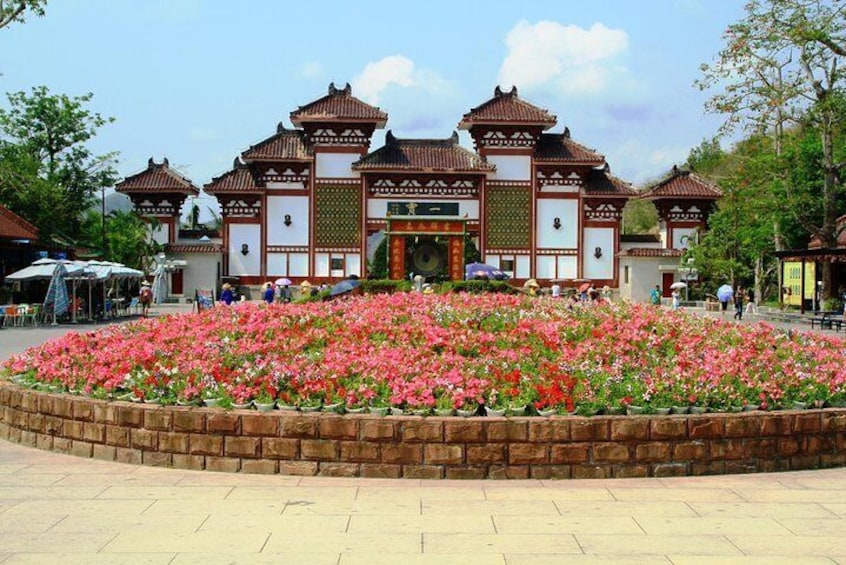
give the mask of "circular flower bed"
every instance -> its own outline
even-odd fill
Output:
[[[331,405],[351,411],[386,408],[423,413],[465,410],[467,414],[504,409],[533,413],[576,412],[584,415],[638,408],[646,412],[693,409],[739,410],[746,406],[765,408],[792,407],[796,403],[841,405],[846,399],[846,354],[841,339],[806,333],[785,333],[763,324],[744,326],[641,305],[611,305],[568,308],[564,301],[492,294],[443,296],[402,293],[317,303],[270,305],[249,303],[192,314],[150,319],[88,333],[73,333],[9,359],[4,366],[5,375],[27,385],[76,392],[98,398],[118,398],[150,402],[198,404],[204,401],[224,407],[250,404],[308,409]]]

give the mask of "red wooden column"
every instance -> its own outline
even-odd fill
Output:
[[[449,237],[449,271],[451,280],[464,280],[465,276],[464,269],[464,252],[465,240],[463,235],[453,235]]]
[[[405,236],[401,235],[389,235],[389,279],[394,280],[401,280],[405,278]]]

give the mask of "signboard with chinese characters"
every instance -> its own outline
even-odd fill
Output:
[[[458,203],[412,202],[388,202],[387,207],[389,216],[458,216],[459,212],[459,207]]]
[[[427,218],[423,217],[419,217],[404,216],[402,217],[392,217],[388,218],[388,233],[393,234],[405,234],[414,235],[421,234],[444,235],[464,235],[466,221],[462,219],[431,216]]]

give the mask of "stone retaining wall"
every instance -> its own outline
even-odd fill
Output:
[[[846,409],[671,416],[512,418],[456,418],[313,414],[153,406],[38,392],[0,381],[0,438],[30,446],[84,457],[138,464],[218,471],[307,475],[448,479],[656,477],[796,470],[846,465]]]

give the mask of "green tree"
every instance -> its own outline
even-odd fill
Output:
[[[700,87],[719,89],[706,106],[709,110],[727,115],[723,132],[741,125],[758,134],[765,133],[773,137],[774,158],[770,172],[783,199],[778,203],[798,218],[803,210],[799,204],[803,199],[790,199],[791,195],[801,192],[806,188],[792,185],[788,168],[782,159],[786,129],[805,121],[820,137],[821,159],[817,165],[823,181],[820,194],[821,213],[812,223],[802,222],[807,232],[819,238],[824,246],[835,246],[837,237],[836,221],[843,197],[842,174],[846,161],[836,159],[835,138],[837,129],[842,127],[844,115],[841,109],[843,89],[842,57],[846,57],[846,8],[843,3],[820,0],[752,0],[747,3],[745,18],[729,27],[724,36],[725,44],[713,65],[703,65],[704,78],[698,82]],[[829,263],[823,263],[823,295],[830,296]],[[782,229],[776,223],[774,236],[777,249],[782,247]]]
[[[44,16],[44,8],[47,4],[46,0],[0,0],[0,28],[4,28],[12,23],[24,23],[26,18],[30,15],[40,16]]]
[[[48,240],[57,236],[73,242],[81,236],[82,218],[93,202],[93,196],[103,188],[112,186],[117,176],[114,166],[116,153],[96,156],[85,146],[101,127],[114,120],[92,112],[86,107],[92,98],[92,94],[75,97],[51,93],[47,87],[34,87],[31,93],[19,92],[8,94],[9,109],[0,109],[0,153],[4,158],[0,170],[0,202],[37,226],[42,238]]]
[[[634,234],[642,234],[657,233],[658,227],[658,212],[654,205],[649,201],[633,198],[628,201],[623,210],[622,232],[627,235]]]
[[[131,267],[144,270],[146,266],[146,260],[161,251],[162,246],[152,239],[151,225],[135,212],[112,211],[105,219],[106,243],[109,260],[119,262]],[[92,249],[99,250],[102,245],[102,217],[99,211],[92,209],[87,212],[84,220],[81,243]]]

